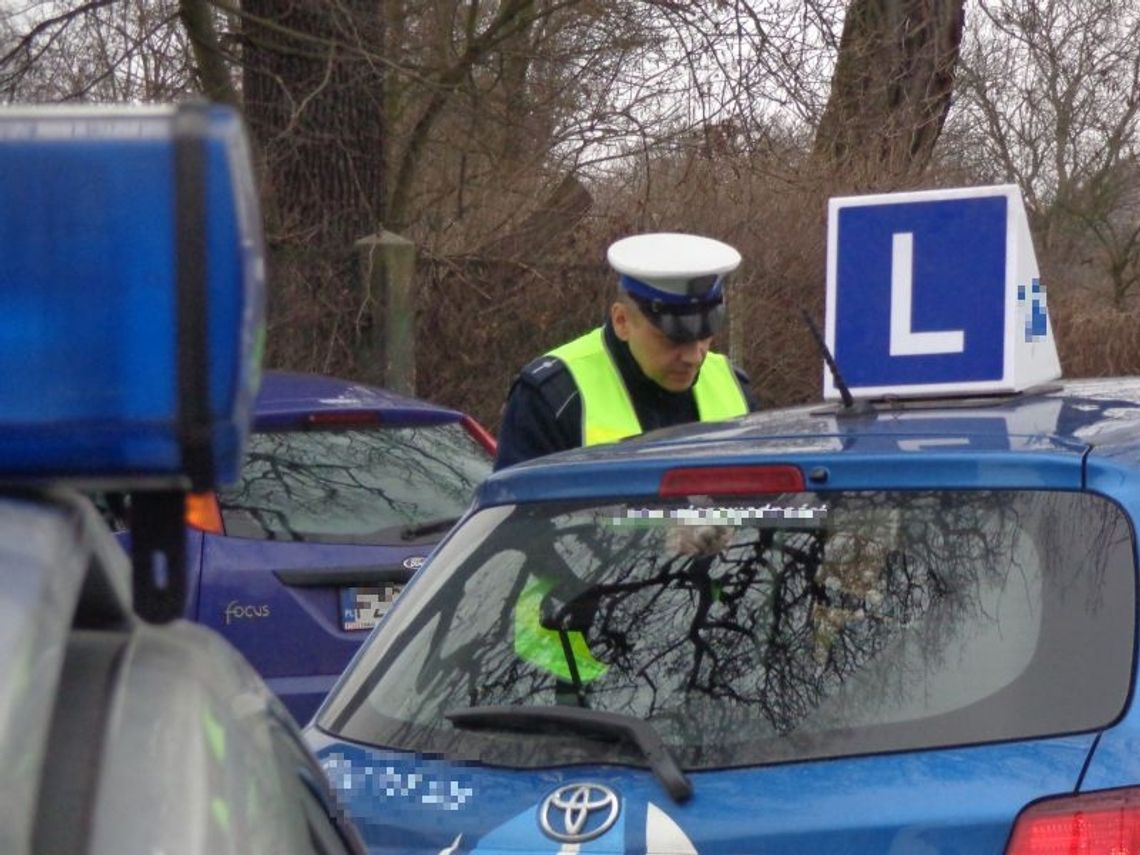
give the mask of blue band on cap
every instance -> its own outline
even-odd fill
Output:
[[[690,305],[696,303],[714,303],[721,300],[724,280],[723,276],[718,277],[716,282],[702,296],[690,295],[681,295],[656,288],[642,281],[622,273],[620,277],[620,284],[621,288],[633,295],[646,300],[676,305]]]

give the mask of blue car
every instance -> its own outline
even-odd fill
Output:
[[[270,371],[265,374],[254,407],[254,423],[237,483],[211,492],[191,494],[187,500],[188,588],[185,616],[218,631],[251,662],[300,723],[306,722],[371,628],[382,617],[405,582],[470,503],[476,485],[492,470],[494,438],[467,414],[361,384],[315,375]]]
[[[919,370],[951,353],[974,358],[972,279],[957,291],[927,292],[916,278],[912,301],[944,300],[937,327],[908,329],[927,353],[898,354],[884,343],[844,344],[847,324],[871,325],[865,314],[845,316],[843,297],[828,307],[829,400],[710,425],[693,425],[539,459],[497,472],[480,486],[473,510],[438,549],[351,665],[306,732],[309,741],[373,853],[625,853],[629,855],[857,853],[1119,853],[1140,851],[1140,705],[1136,702],[1137,524],[1140,519],[1140,379],[1065,381],[1056,377],[1052,331],[1043,322],[1021,323],[1017,289],[998,308],[1012,315],[1008,366],[1017,376],[933,391]],[[888,292],[899,286],[888,278],[853,285]],[[875,387],[873,393],[843,379],[845,371]],[[875,351],[876,366],[860,361],[859,346]],[[1013,217],[1018,211],[1007,187],[999,194]],[[1005,289],[1010,263],[991,286]]]

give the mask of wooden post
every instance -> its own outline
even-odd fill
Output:
[[[741,289],[746,287],[746,283],[733,279],[726,287],[725,299],[728,322],[725,342],[717,341],[724,349],[720,351],[725,354],[734,365],[741,366],[744,332],[744,322]],[[731,292],[732,300],[728,300]]]
[[[410,395],[415,395],[415,304],[413,290],[415,262],[415,247],[412,241],[387,231],[355,241],[362,284],[372,321],[370,348],[373,365],[366,373],[369,380],[390,390]]]

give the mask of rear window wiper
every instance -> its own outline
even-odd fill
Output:
[[[429,534],[443,532],[449,530],[459,521],[460,517],[447,517],[427,521],[417,524],[406,526],[400,530],[400,537],[404,540],[411,540]]]
[[[445,717],[457,727],[473,729],[488,728],[543,733],[568,731],[589,737],[618,738],[636,746],[649,762],[651,769],[675,802],[684,802],[692,796],[692,785],[659,735],[649,723],[633,716],[572,706],[550,706],[544,707],[499,705],[463,708],[446,713]]]

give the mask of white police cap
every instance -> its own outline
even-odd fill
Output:
[[[620,276],[621,287],[632,297],[646,316],[671,339],[685,341],[710,337],[722,326],[724,317],[723,288],[725,277],[739,266],[742,257],[733,247],[715,239],[683,233],[651,233],[624,238],[612,244],[607,251],[608,262]]]

